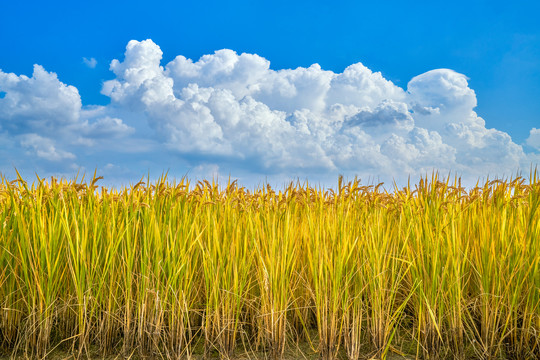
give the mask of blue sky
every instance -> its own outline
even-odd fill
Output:
[[[178,177],[190,170],[193,175],[231,174],[252,182],[265,178],[280,180],[290,175],[322,180],[336,178],[338,173],[366,177],[400,178],[407,173],[417,175],[431,168],[456,172],[472,178],[496,173],[505,174],[537,162],[540,142],[540,70],[540,6],[534,1],[373,2],[263,1],[163,1],[159,3],[140,1],[48,2],[5,2],[0,5],[0,68],[5,79],[0,84],[1,173],[12,175],[13,165],[28,173],[71,175],[77,168],[91,173],[96,167],[114,183],[135,181],[136,175],[168,169]],[[215,56],[214,63],[229,61],[247,66],[236,68],[235,80],[225,67],[217,72],[201,63],[195,76],[180,64],[175,74],[167,65],[179,55],[196,62],[204,55]],[[160,80],[173,82],[173,102],[166,105],[156,100],[151,105],[140,92],[142,81],[155,84]],[[152,72],[151,79],[126,79],[128,42],[152,40],[132,49],[133,66],[138,69],[162,66],[165,75]],[[69,112],[64,111],[78,99],[61,91],[52,98],[46,98],[65,85],[75,87],[81,99]],[[230,54],[213,54],[222,49],[257,55],[256,60],[239,61]],[[232,125],[219,120],[233,108],[240,108],[240,122]],[[160,61],[141,65],[142,53],[158,49]],[[321,72],[286,74],[285,69],[309,68],[313,64],[320,64]],[[34,64],[42,66],[42,80],[23,84],[20,75],[35,79]],[[344,70],[358,62],[368,70],[346,75]],[[208,110],[210,121],[203,112],[184,111],[195,102]],[[210,99],[224,97],[232,101],[220,109]],[[188,98],[184,90],[195,84],[198,98]],[[119,91],[136,85],[140,95]],[[109,68],[114,58],[121,64],[116,73]],[[416,80],[413,95],[408,87],[413,78],[426,74]],[[320,92],[307,92],[315,83],[321,86]],[[336,87],[345,76],[350,87]],[[258,126],[251,128],[253,117],[260,116]],[[17,86],[6,76],[10,73],[17,77]],[[82,137],[74,142],[74,128]],[[57,83],[46,74],[57,73]],[[292,124],[287,133],[276,131]],[[205,139],[198,146],[194,135]],[[450,68],[453,72],[430,72]],[[294,147],[288,137],[299,141]],[[205,89],[216,92],[206,97]],[[309,96],[321,103],[306,101]],[[383,80],[373,78],[378,71]],[[292,93],[282,93],[290,85]],[[335,106],[343,107],[336,116]],[[240,78],[245,89],[238,89]],[[270,62],[267,71],[263,59]],[[263,104],[267,108],[254,113]]]

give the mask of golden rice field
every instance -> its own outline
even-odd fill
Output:
[[[283,359],[300,347],[318,359],[381,359],[402,355],[422,359],[539,359],[540,355],[540,179],[535,172],[527,179],[495,180],[465,190],[458,179],[444,180],[435,174],[405,188],[388,191],[379,186],[365,186],[356,180],[328,190],[298,183],[279,190],[268,186],[249,191],[233,182],[222,184],[188,181],[170,182],[164,177],[152,184],[143,183],[117,190],[97,186],[95,177],[89,182],[37,179],[34,184],[2,178],[0,186],[0,355],[42,359],[58,349],[81,359],[93,354],[164,358],[232,358],[250,351],[268,359]]]

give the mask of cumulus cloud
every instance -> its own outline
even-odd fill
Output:
[[[6,94],[0,99],[0,129],[10,135],[19,139],[19,143],[23,148],[42,159],[52,161],[75,159],[77,155],[64,149],[73,145],[94,145],[96,139],[115,138],[132,134],[135,130],[123,123],[121,119],[107,116],[108,109],[101,107],[94,107],[87,110],[82,106],[82,102],[77,88],[63,83],[59,80],[57,74],[46,71],[41,65],[34,65],[32,77],[10,73],[0,72],[0,91]]]
[[[85,57],[83,57],[83,63],[88,67],[92,69],[94,69],[97,65],[97,60],[94,58],[93,57],[89,59]]]
[[[21,136],[21,145],[24,147],[33,149],[36,155],[41,158],[51,161],[57,161],[67,159],[74,159],[75,155],[69,152],[64,151],[56,149],[55,145],[53,140],[40,136],[36,134],[26,134]]]
[[[164,154],[199,172],[207,171],[281,176],[305,176],[309,178],[335,177],[339,174],[396,179],[428,173],[435,169],[445,173],[452,171],[470,178],[513,174],[518,167],[529,168],[532,157],[502,131],[486,128],[486,122],[473,111],[477,104],[476,93],[469,87],[467,76],[448,69],[437,69],[415,76],[404,90],[360,63],[350,65],[341,73],[324,70],[317,64],[304,68],[272,70],[268,60],[255,54],[238,53],[224,48],[195,60],[179,55],[166,65],[162,63],[163,52],[152,40],[134,41],[127,43],[124,59],[114,59],[109,67],[116,77],[104,83],[102,93],[112,99],[108,106],[82,106],[77,89],[60,82],[55,74],[36,66],[32,78],[0,72],[0,91],[7,93],[0,101],[0,130],[20,137],[20,145],[47,160],[69,159],[80,153],[62,148],[67,145],[94,148],[106,138],[117,147],[132,148],[136,137],[152,157],[165,158]],[[526,144],[540,150],[540,130],[532,129]],[[117,166],[107,161],[108,171]]]
[[[42,66],[34,65],[33,74],[30,78],[24,75],[18,76],[12,73],[4,73],[0,71],[0,89],[7,94],[0,101],[0,120],[2,128],[16,134],[28,132],[37,132],[49,134],[68,129],[77,123],[82,105],[79,93],[75,87],[64,84],[59,81],[56,74],[47,72]]]
[[[526,140],[526,144],[532,147],[538,151],[540,151],[540,129],[535,128],[531,128],[529,136]]]
[[[82,128],[85,135],[91,138],[103,138],[112,137],[116,138],[128,135],[134,133],[135,129],[123,123],[121,119],[117,118],[112,118],[108,116],[102,117],[104,118],[99,118],[92,123],[85,122]]]
[[[225,161],[266,173],[294,171],[299,172],[346,172],[395,176],[399,173],[420,174],[433,169],[475,175],[510,172],[525,164],[527,158],[521,146],[514,143],[507,133],[485,127],[485,121],[474,112],[477,102],[475,91],[468,86],[467,76],[448,69],[433,70],[413,78],[405,90],[359,63],[347,67],[342,74],[324,70],[316,64],[306,68],[271,70],[269,61],[255,54],[238,54],[231,50],[219,50],[196,61],[179,56],[167,64],[161,64],[162,52],[158,45],[148,40],[129,42],[123,61],[113,60],[111,67],[117,78],[104,84],[103,91],[116,106],[132,108],[145,113],[148,122],[170,150],[185,158],[205,156],[209,160]]]

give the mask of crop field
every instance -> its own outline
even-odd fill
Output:
[[[249,358],[281,359],[286,358],[352,359],[410,358],[431,359],[539,359],[540,355],[540,180],[535,171],[527,178],[489,181],[466,190],[458,179],[442,179],[435,174],[405,188],[386,190],[382,187],[340,180],[336,189],[324,189],[296,182],[280,190],[265,186],[250,191],[231,181],[221,184],[205,181],[191,183],[186,178],[171,183],[165,176],[153,183],[141,182],[126,189],[109,189],[99,186],[97,176],[87,182],[37,178],[34,184],[3,178],[0,185],[0,356],[43,358],[59,350],[76,358],[118,355],[126,357],[229,359],[247,353]]]

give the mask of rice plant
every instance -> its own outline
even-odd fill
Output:
[[[300,343],[307,344],[318,357],[325,360],[383,358],[396,354],[422,359],[523,359],[540,357],[540,179],[535,171],[527,178],[488,181],[466,190],[458,179],[441,179],[436,173],[402,189],[361,184],[357,179],[346,183],[341,177],[335,190],[293,183],[280,190],[266,186],[250,190],[233,183],[170,181],[164,176],[152,184],[148,180],[120,189],[100,187],[96,173],[91,180],[37,179],[32,185],[20,178],[0,181],[0,353],[41,359],[58,350],[81,359],[109,354],[173,359],[190,358],[234,358],[247,352],[249,356],[276,359],[296,357]]]

